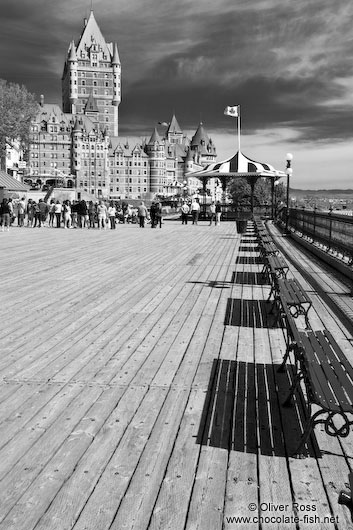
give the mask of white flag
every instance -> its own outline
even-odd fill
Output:
[[[233,117],[239,117],[239,106],[227,106],[224,111],[224,114]]]

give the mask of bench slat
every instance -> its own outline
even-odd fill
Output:
[[[311,389],[315,397],[315,402],[319,405],[328,410],[337,411],[344,410],[342,411],[353,413],[353,404],[347,400],[347,390],[350,391],[352,385],[342,367],[336,372],[332,363],[335,357],[335,365],[339,364],[330,345],[326,340],[322,332],[303,332],[302,342],[305,348],[304,361],[309,379]]]

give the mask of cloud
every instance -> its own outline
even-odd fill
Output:
[[[169,121],[174,110],[182,127],[192,132],[202,120],[211,136],[226,139],[234,133],[235,122],[222,115],[226,105],[240,104],[243,135],[249,140],[269,141],[268,148],[276,150],[270,139],[275,137],[280,150],[286,143],[289,135],[293,146],[301,150],[324,145],[339,147],[353,136],[351,123],[353,78],[353,33],[351,27],[353,4],[347,0],[334,3],[330,0],[299,0],[295,2],[272,0],[228,0],[193,2],[186,0],[163,2],[159,0],[125,0],[117,4],[115,0],[94,0],[94,13],[103,34],[108,42],[117,41],[122,65],[122,102],[119,108],[121,133],[131,136],[148,136],[158,121]],[[1,76],[8,80],[23,83],[37,95],[44,93],[47,101],[61,103],[61,76],[70,40],[78,41],[83,25],[83,19],[90,11],[90,0],[61,0],[60,3],[46,0],[2,0],[2,16],[0,22]]]

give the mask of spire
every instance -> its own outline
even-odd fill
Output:
[[[102,51],[108,56],[109,53],[111,53],[103,36],[94,16],[93,10],[91,11],[87,22],[84,26],[78,45],[76,51],[79,56],[81,52],[86,52],[87,49],[90,49],[92,42],[94,42],[101,47]]]
[[[76,52],[75,45],[74,41],[72,41],[70,46],[68,62],[73,62],[77,61],[77,57]]]
[[[115,42],[114,44],[114,48],[112,60],[112,65],[120,65],[120,60],[118,50],[117,44]]]
[[[161,140],[160,136],[156,128],[157,127],[155,127],[151,137],[147,145],[152,145],[156,142],[160,142]]]
[[[182,134],[182,131],[179,125],[175,116],[175,114],[173,114],[173,116],[168,128],[167,133],[167,135],[172,134],[179,133],[177,134]]]
[[[79,117],[76,117],[76,118],[73,130],[74,133],[81,132],[81,125],[79,121]]]
[[[203,126],[203,122],[200,122],[198,127],[197,130],[192,138],[191,142],[191,146],[194,147],[203,145],[207,145],[209,142],[209,138]]]

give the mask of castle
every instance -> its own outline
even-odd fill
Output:
[[[39,111],[31,126],[29,153],[29,179],[40,186],[51,185],[59,181],[66,187],[76,188],[80,194],[96,198],[129,199],[147,199],[157,195],[174,195],[183,187],[191,195],[201,187],[201,183],[187,173],[216,160],[216,149],[201,123],[190,141],[173,115],[162,136],[155,127],[149,139],[133,144],[119,137],[119,107],[121,100],[121,66],[117,43],[106,43],[92,10],[89,17],[84,22],[84,27],[77,45],[72,41],[69,47],[62,77],[62,110],[59,105],[46,103],[41,95]]]

